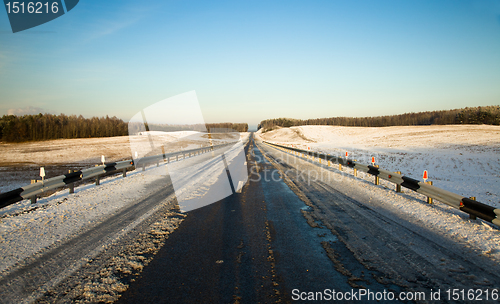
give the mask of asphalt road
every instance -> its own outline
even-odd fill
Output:
[[[128,287],[118,299],[117,303],[280,303],[303,302],[314,299],[317,303],[328,302],[334,291],[357,293],[368,290],[373,293],[427,292],[426,303],[432,290],[450,290],[455,287],[464,290],[472,288],[487,289],[498,288],[498,266],[486,257],[463,251],[463,247],[415,223],[402,221],[359,193],[343,194],[349,184],[301,180],[300,175],[289,174],[283,179],[284,172],[301,172],[305,170],[334,170],[292,156],[290,160],[278,150],[251,141],[245,148],[249,181],[241,191],[210,205],[190,211],[177,229],[170,233],[164,244],[141,271],[125,277],[115,273]],[[171,211],[175,204],[174,193],[169,177],[148,185],[151,194],[125,208],[91,229],[39,255],[26,260],[14,271],[0,280],[0,302],[11,303],[23,302],[65,303],[77,300],[89,301],[72,292],[90,278],[99,278],[95,282],[107,282],[109,275],[100,271],[109,267],[109,262],[129,248],[136,248],[138,237],[151,231],[151,225]],[[116,244],[109,246],[83,267],[80,262],[96,248],[108,243],[110,239],[116,239]],[[117,238],[118,233],[142,216],[148,217],[123,237]],[[215,184],[227,182],[229,176],[221,174]],[[214,192],[221,188],[213,187],[205,196],[215,197]],[[398,303],[396,299],[374,303]],[[433,303],[457,303],[442,299]],[[238,170],[245,170],[243,166],[232,164]]]
[[[336,263],[328,256],[322,243],[337,243],[336,237],[327,229],[316,223],[308,223],[303,214],[308,208],[290,189],[280,177],[279,171],[265,159],[252,140],[247,148],[247,160],[250,180],[240,193],[236,193],[218,202],[190,212],[179,228],[171,234],[165,245],[120,298],[117,303],[261,303],[290,302],[298,297],[298,292],[321,292],[325,289],[347,291],[357,284],[343,270],[343,264],[348,264],[350,269],[358,272],[360,276],[366,276],[372,290],[395,289],[399,287],[383,285],[370,278],[370,272],[357,262],[348,249],[342,250],[343,260]]]

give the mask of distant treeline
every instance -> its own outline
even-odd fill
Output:
[[[248,132],[248,123],[208,123],[206,124],[180,125],[168,124],[148,124],[147,127],[150,131],[161,131],[165,132],[182,131],[186,131],[213,132],[217,133],[222,132],[230,132],[234,131],[239,132]],[[146,130],[146,126],[141,123],[130,123],[129,126],[129,134],[136,134]]]
[[[0,137],[2,141],[9,142],[36,141],[40,140],[59,139],[63,138],[67,139],[74,138],[103,137],[120,136],[128,134],[127,124],[122,120],[115,117],[99,117],[86,118],[74,115],[69,116],[62,114],[58,115],[48,114],[39,114],[37,115],[26,115],[22,116],[4,115],[0,120]]]
[[[237,132],[247,132],[248,130],[248,124],[246,123],[208,123],[210,124],[206,124],[207,132],[213,132],[215,133],[227,131],[232,132],[233,130]]]
[[[26,115],[22,116],[6,115],[0,118],[0,139],[5,142],[15,142],[78,138],[101,137],[124,136],[129,135],[129,127],[127,123],[116,117],[98,117],[86,118],[74,115],[69,116],[62,114],[58,115],[48,114],[40,114],[36,115]],[[161,125],[165,131],[196,130],[199,131],[227,128],[240,132],[246,132],[249,126],[245,123],[212,123],[214,124],[198,125],[187,125],[183,126],[165,125]],[[144,125],[137,123],[137,132],[141,131],[140,126],[144,129]],[[133,125],[131,131],[135,128]]]
[[[481,124],[500,125],[500,106],[487,106],[485,107],[478,107],[438,111],[432,111],[385,116],[369,117],[338,117],[311,119],[304,120],[284,118],[270,119],[261,121],[257,128],[267,131],[276,126],[285,127],[308,125],[325,125],[348,126],[373,127],[398,126],[419,125],[430,125],[434,124],[438,125],[455,124]]]

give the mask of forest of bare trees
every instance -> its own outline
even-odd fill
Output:
[[[116,117],[98,117],[86,118],[74,115],[69,116],[62,114],[58,115],[48,114],[40,114],[36,115],[25,115],[21,116],[5,115],[0,118],[0,139],[4,142],[13,142],[34,141],[56,139],[60,139],[100,137],[125,136],[129,134],[129,130],[128,123]],[[187,125],[183,126],[161,125],[161,131],[177,131],[184,130],[209,131],[215,128],[219,130],[224,128],[228,129],[232,129],[238,132],[246,132],[248,129],[248,124],[244,123],[211,123],[213,124],[199,125]],[[137,125],[137,129],[140,130],[141,125]]]
[[[308,119],[304,120],[285,118],[270,119],[259,122],[258,129],[263,128],[263,131],[267,131],[276,126],[287,127],[305,125],[325,125],[348,126],[375,127],[418,125],[430,125],[435,124],[439,125],[452,124],[481,124],[500,125],[500,106],[488,106],[484,107],[476,107],[450,110],[409,113],[397,115],[370,117],[339,117]]]

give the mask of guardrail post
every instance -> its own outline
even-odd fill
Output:
[[[432,204],[433,203],[433,199],[430,197],[427,198],[427,203],[430,204]],[[433,182],[431,181],[425,181],[426,184],[433,185]]]
[[[101,176],[97,175],[95,181],[95,185],[97,185],[95,186],[100,185],[100,177]],[[97,167],[100,165],[95,165],[95,167]]]
[[[401,190],[401,186],[400,184],[396,184],[396,192],[400,193],[402,192]],[[401,171],[396,171],[397,174],[401,175]]]
[[[342,165],[343,164],[339,163],[339,171],[342,171]]]
[[[126,177],[126,175],[127,169],[125,168],[123,168],[122,175],[122,177]]]
[[[375,185],[379,185],[379,177],[377,174],[375,177]],[[379,168],[379,165],[378,165],[373,166]]]
[[[180,160],[179,159],[179,155],[176,155],[176,161]]]
[[[74,183],[70,183],[68,186],[69,188],[69,194],[73,194],[74,192]],[[72,173],[74,171],[72,170],[68,170],[68,173]]]
[[[475,220],[478,218],[474,215],[470,214],[469,217],[471,220]],[[470,197],[471,200],[476,201],[476,197]]]
[[[30,198],[31,202],[31,204],[35,204],[37,201],[37,196],[35,196],[37,195],[33,196]],[[31,180],[31,184],[37,183],[37,180]]]

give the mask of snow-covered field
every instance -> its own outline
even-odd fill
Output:
[[[75,163],[85,163],[96,164],[100,163],[101,155],[105,155],[107,161],[116,161],[131,157],[128,135],[118,137],[94,138],[64,139],[19,143],[0,143],[0,149],[2,156],[1,166],[30,164],[40,166],[52,164]]]
[[[66,139],[21,143],[0,143],[0,152],[2,156],[0,163],[0,192],[6,192],[30,184],[30,180],[39,179],[39,168],[44,165],[47,179],[48,178],[68,173],[69,168],[73,170],[88,168],[101,163],[101,155],[104,155],[107,162],[117,161],[131,158],[131,153],[128,136],[122,136],[120,137],[77,139]]]
[[[372,128],[364,127],[316,126],[304,126],[279,129],[261,134],[257,133],[263,140],[284,144],[292,144],[297,147],[344,157],[347,151],[350,157],[364,164],[370,164],[372,155],[381,168],[393,171],[401,171],[403,175],[409,176],[421,180],[424,169],[429,172],[429,180],[433,181],[435,186],[464,196],[475,196],[478,201],[496,207],[500,208],[500,126],[478,125],[454,125],[436,126],[407,126]]]

